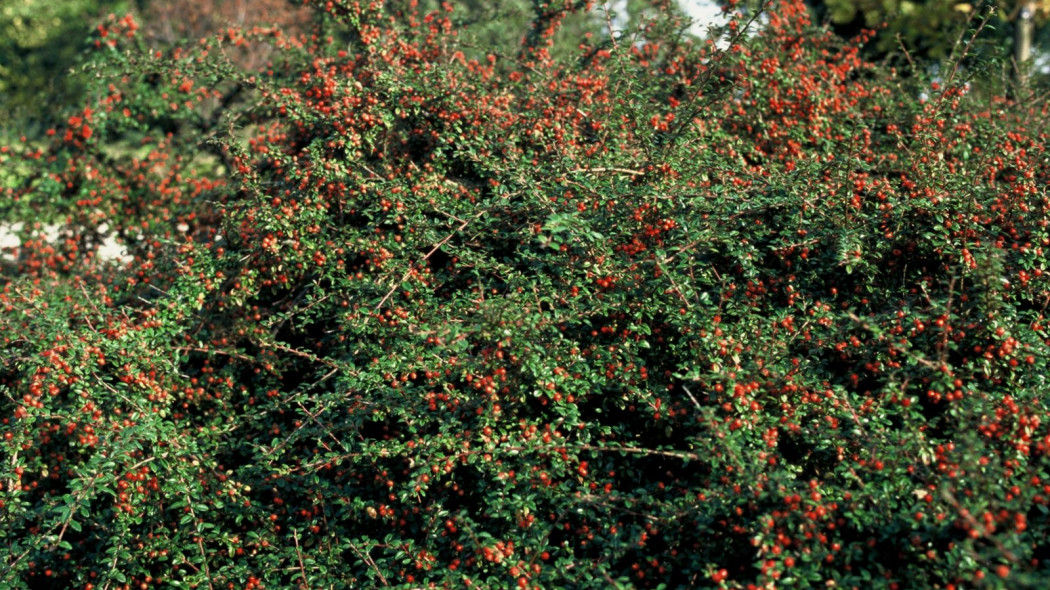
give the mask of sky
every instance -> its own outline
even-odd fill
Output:
[[[694,21],[691,32],[698,37],[706,37],[708,27],[717,24],[724,24],[727,20],[720,7],[714,0],[677,0],[678,5],[686,15]],[[604,6],[613,15],[612,28],[617,31],[623,31],[628,20],[626,14],[627,0],[605,0]]]
[[[692,31],[698,35],[703,35],[708,25],[724,22],[724,18],[720,7],[715,2],[707,0],[678,0],[678,4],[687,15],[695,21]]]

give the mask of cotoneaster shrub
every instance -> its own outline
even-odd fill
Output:
[[[859,40],[844,43],[810,24],[801,2],[775,3],[756,36],[743,36],[744,19],[729,26],[730,49],[686,39],[674,22],[657,20],[633,37],[584,37],[569,51],[557,25],[586,2],[540,2],[517,55],[491,55],[467,41],[446,10],[417,14],[412,3],[311,2],[320,15],[315,34],[291,36],[270,28],[236,29],[167,52],[140,49],[134,19],[116,17],[98,28],[91,100],[54,130],[47,147],[4,146],[2,165],[25,172],[4,187],[6,218],[62,222],[57,241],[26,223],[21,247],[7,253],[2,290],[0,389],[0,539],[3,586],[13,588],[676,588],[680,587],[1035,588],[1050,573],[1046,326],[1048,218],[1045,110],[966,94],[955,76],[936,86],[898,77],[858,58]],[[116,235],[135,258],[125,265],[94,255],[104,234]],[[272,47],[273,62],[254,72],[236,58],[261,43]]]

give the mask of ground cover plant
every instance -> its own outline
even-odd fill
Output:
[[[958,70],[937,83],[862,61],[859,39],[843,41],[811,23],[801,2],[785,1],[738,15],[723,32],[726,45],[690,39],[669,15],[616,38],[586,33],[588,2],[538,0],[516,53],[488,53],[447,5],[335,0],[316,3],[312,32],[235,28],[163,51],[142,45],[136,20],[117,16],[98,26],[87,76],[92,89],[86,104],[49,132],[47,145],[2,145],[4,220],[21,220],[21,246],[5,252],[0,299],[0,585],[11,588],[781,588],[1036,588],[1050,573],[1046,326],[1048,218],[1045,104],[1019,96],[1009,101],[970,90]],[[107,236],[117,236],[134,260],[102,261],[95,252]],[[238,59],[265,44],[270,62]],[[62,225],[57,240],[42,235],[44,221]]]

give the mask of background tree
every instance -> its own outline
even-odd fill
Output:
[[[107,14],[131,11],[138,15],[143,27],[142,41],[155,48],[167,48],[187,39],[195,41],[209,36],[226,27],[281,26],[291,34],[307,31],[312,11],[283,0],[7,0],[0,9],[0,113],[9,121],[18,121],[19,134],[36,136],[52,123],[60,111],[80,100],[84,87],[83,82],[73,71],[80,63],[86,39]],[[273,49],[268,46],[256,46],[251,54],[240,53],[239,64],[251,67],[260,67]]]
[[[278,27],[290,34],[301,34],[309,31],[315,12],[304,6],[298,6],[286,0],[151,0],[143,3],[141,10],[145,38],[150,45],[160,48],[168,47],[188,41],[192,43],[200,39],[209,37],[228,27],[248,29],[255,27]],[[253,46],[251,51],[241,51],[236,60],[238,64],[250,69],[256,69],[264,65],[274,49],[270,44]]]
[[[31,133],[41,130],[43,122],[55,109],[70,105],[74,99],[78,99],[83,86],[70,74],[70,69],[74,66],[94,23],[109,12],[129,9],[131,3],[125,0],[7,0],[0,9],[0,113],[7,121],[18,120],[27,122],[19,127],[21,133]]]
[[[1014,58],[1019,55],[1018,47],[1024,22],[1028,22],[1033,33],[1030,44],[1046,40],[1045,24],[1050,16],[1050,1],[1012,0],[994,3],[972,2],[961,0],[813,0],[809,3],[818,19],[827,20],[838,34],[845,36],[857,34],[863,29],[877,30],[874,40],[866,46],[866,54],[875,59],[888,58],[900,63],[912,58],[928,64],[942,61],[958,50],[957,41],[972,19],[988,17],[990,26],[985,28],[982,37],[972,49],[971,57],[1001,57],[1007,70],[1016,77],[1018,70]],[[1027,13],[1032,16],[1027,21],[1023,18]]]

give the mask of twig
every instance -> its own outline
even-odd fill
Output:
[[[669,146],[675,143],[685,129],[704,109],[706,105],[699,105],[695,104],[703,92],[708,89],[708,84],[726,55],[730,54],[733,47],[738,46],[741,40],[765,11],[768,6],[767,0],[762,0],[751,16],[744,22],[743,26],[739,26],[729,41],[725,49],[718,51],[714,58],[702,75],[694,83],[698,86],[696,90],[683,104],[694,104],[693,109],[684,116],[678,119],[669,134],[669,140],[665,145]]]
[[[961,30],[953,46],[950,59],[954,62],[952,69],[943,86],[944,87],[937,104],[942,103],[946,97],[949,91],[963,59],[970,54],[970,51],[978,37],[985,27],[988,21],[987,17],[982,19],[963,49],[962,54],[956,59],[955,52],[964,37],[964,30]],[[975,10],[969,16],[967,20],[967,26],[973,21],[977,11]]]
[[[219,349],[212,349],[204,347],[188,346],[178,346],[175,350],[179,352],[198,352],[206,354],[216,354],[248,362],[256,363],[261,362],[259,359],[242,354]]]
[[[301,551],[298,538],[297,532],[294,528],[292,529],[293,535],[293,540],[295,545],[295,549],[299,565],[299,569],[302,580],[302,586],[309,589],[309,583],[306,575],[305,568]]]
[[[342,447],[344,451],[349,452],[349,450],[345,444],[338,438],[337,438],[327,426],[319,420],[319,416],[325,412],[328,408],[323,408],[316,413],[311,413],[301,402],[297,401],[296,403],[301,410],[327,434],[338,446]],[[332,450],[322,441],[317,441],[330,452]]]
[[[94,301],[90,296],[87,291],[84,285],[83,281],[77,281],[78,286],[92,308],[97,314],[102,315]],[[95,329],[90,319],[85,316],[85,320],[90,330],[95,331]]]
[[[998,538],[990,534],[987,528],[981,525],[969,511],[965,509],[950,490],[946,488],[941,488],[941,493],[942,499],[949,503],[960,515],[967,524],[983,538],[990,542],[999,550],[1003,557],[1012,563],[1017,564],[1019,560]]]
[[[616,590],[622,590],[624,587],[609,576],[608,572],[603,572],[602,574],[605,580],[609,583],[610,587]]]
[[[281,344],[275,342],[259,341],[258,345],[262,347],[270,348],[297,356],[326,366],[330,368],[342,368],[335,362],[331,360]]]
[[[353,542],[348,542],[353,552],[363,559],[376,573],[383,586],[387,586],[390,585],[380,569],[367,553],[362,553]]]
[[[619,452],[630,454],[636,454],[668,457],[691,460],[700,460],[700,454],[682,451],[674,451],[658,449],[650,449],[638,447],[624,447],[608,446],[586,445],[581,445],[575,448],[583,450],[608,453]]]
[[[663,259],[662,264],[666,264],[674,260],[678,255],[682,254],[691,250],[709,238],[701,238],[693,241],[679,248],[675,253],[671,254]]]
[[[62,541],[65,533],[70,523],[73,519],[82,499],[83,495],[94,486],[96,481],[101,477],[101,473],[96,473],[88,483],[86,487],[80,489],[74,496],[74,501],[70,508],[70,513],[62,524],[56,540],[53,544],[56,548]]]
[[[903,52],[903,53],[913,72],[917,72],[918,71],[911,55],[904,43],[901,35],[899,32],[896,34],[896,38]]]
[[[639,170],[614,167],[597,167],[593,168],[578,168],[568,171],[572,173],[594,173],[613,172],[631,175],[634,176],[644,176],[645,172]]]
[[[701,406],[698,401],[689,389],[683,385],[682,388],[693,403],[697,410],[701,410]]]
[[[198,527],[200,523],[193,508],[192,498],[189,497],[189,487],[185,479],[179,476],[179,481],[187,492],[185,498],[187,507],[195,525],[194,530],[196,541],[202,560],[202,567],[207,580],[209,590],[214,590],[206,553],[201,536],[199,533],[200,529]]]
[[[562,449],[568,448],[601,453],[621,453],[637,455],[668,457],[691,461],[698,461],[702,459],[701,454],[692,452],[625,446],[575,445],[552,445],[540,447],[511,446],[507,445],[499,446],[496,450],[508,453],[541,452],[557,452]],[[292,469],[292,473],[315,468],[337,460],[367,457],[372,459],[391,457],[396,453],[383,449],[361,452],[354,452],[302,465]],[[491,448],[458,451],[454,456],[458,458],[480,454],[489,454],[495,451]],[[287,444],[288,439],[273,449],[270,454],[275,453]]]
[[[109,572],[111,573],[116,570],[120,554],[118,550],[111,564]],[[112,583],[113,578],[110,576],[102,590],[108,590]]]
[[[462,222],[458,227],[428,251],[420,262],[426,261],[442,246],[449,241],[458,233],[467,227],[471,221],[476,220],[488,212],[486,211],[481,211],[471,218]],[[386,301],[395,293],[398,288],[412,273],[414,269],[410,267],[386,294],[376,306],[377,311],[382,308]]]
[[[607,30],[614,50],[618,50],[619,48],[618,40],[614,32],[611,13],[610,11],[608,2],[604,2],[602,6],[604,14]]]
[[[685,305],[687,308],[691,308],[692,305],[688,298],[683,293],[681,288],[674,279],[672,274],[667,272],[663,265],[657,260],[653,260],[663,275],[666,276],[673,286],[675,292]]]
[[[198,534],[196,537],[196,541],[203,561],[202,564],[207,581],[209,590],[214,590],[211,576],[207,561],[207,556],[203,544],[202,537]]]

